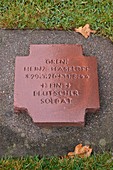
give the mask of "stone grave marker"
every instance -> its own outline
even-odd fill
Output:
[[[90,112],[96,112],[99,108],[99,96],[98,85],[97,64],[96,57],[89,57],[83,56],[82,48],[81,45],[70,44],[51,44],[49,45],[45,44],[37,45],[33,44],[35,45],[30,45],[30,56],[17,56],[15,66],[15,74],[14,97],[14,108],[15,112],[22,112],[27,111],[30,116],[35,123],[39,126],[83,126],[85,123],[85,113]]]

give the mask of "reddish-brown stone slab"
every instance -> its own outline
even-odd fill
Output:
[[[75,126],[83,126],[84,122],[85,112],[94,112],[99,109],[99,98],[98,85],[97,64],[96,57],[84,57],[82,53],[82,47],[79,45],[52,44],[50,45],[30,45],[30,56],[20,56],[16,57],[15,70],[15,75],[14,98],[14,106],[15,112],[26,110],[33,120],[33,121],[39,125],[64,126],[64,125]]]

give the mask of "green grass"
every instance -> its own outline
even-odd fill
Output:
[[[11,28],[16,29],[14,28],[24,29],[28,28],[31,29],[55,29],[72,30],[76,27],[83,26],[87,23],[91,24],[92,29],[97,30],[97,33],[108,37],[112,39],[113,37],[113,0],[1,0],[0,11],[1,9],[0,22],[0,27],[3,28]]]
[[[113,170],[113,158],[111,153],[105,153],[101,154],[93,155],[91,157],[82,159],[81,158],[67,159],[61,159],[57,157],[45,158],[40,159],[36,156],[34,157],[18,158],[13,159],[15,158],[0,159],[0,170]]]

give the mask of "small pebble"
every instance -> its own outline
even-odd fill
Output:
[[[106,146],[106,140],[104,139],[100,139],[99,144],[99,145],[104,146]]]
[[[21,133],[21,137],[25,137],[25,133]]]

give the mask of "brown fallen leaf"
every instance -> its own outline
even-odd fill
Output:
[[[74,158],[75,156],[75,152],[69,152],[68,155],[69,158]]]
[[[81,158],[88,157],[90,156],[92,152],[92,148],[91,148],[88,146],[82,146],[82,144],[78,144],[75,148],[74,152],[69,152],[68,155],[69,158],[75,158],[73,157],[77,156]]]
[[[75,148],[74,153],[75,151],[76,156],[77,155],[81,153],[82,145],[83,144],[78,144]]]
[[[90,35],[90,33],[96,33],[96,31],[95,30],[91,30],[90,27],[90,26],[91,25],[87,24],[83,27],[75,28],[75,31],[80,33],[86,38],[88,38]]]
[[[82,158],[87,157],[89,157],[91,154],[92,150],[93,149],[88,146],[82,146],[82,144],[77,145],[75,148],[75,152],[74,150],[75,154],[76,155],[77,155]]]

